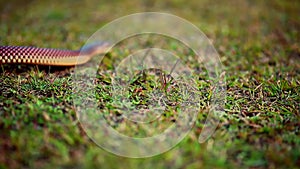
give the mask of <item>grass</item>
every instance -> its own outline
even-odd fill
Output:
[[[300,121],[300,37],[299,32],[300,22],[298,18],[300,2],[275,0],[266,2],[262,1],[189,1],[176,0],[172,1],[102,1],[59,1],[52,3],[45,1],[29,1],[23,4],[16,0],[11,2],[0,2],[1,6],[0,41],[1,45],[17,45],[76,49],[82,46],[89,36],[106,23],[124,15],[136,12],[151,11],[169,12],[189,20],[201,29],[213,43],[226,70],[227,94],[225,112],[215,133],[206,143],[199,144],[197,140],[206,117],[207,109],[204,102],[194,127],[185,139],[170,151],[151,158],[133,159],[116,156],[97,147],[87,136],[78,122],[73,104],[73,83],[71,75],[75,68],[70,67],[43,67],[20,65],[0,65],[0,134],[0,168],[192,168],[300,168],[300,135],[299,131]],[[119,110],[114,107],[109,107],[112,99],[108,92],[111,85],[110,73],[99,76],[99,105],[115,127],[126,133],[135,135],[134,128],[122,128],[122,123],[117,123]],[[111,70],[113,65],[131,52],[121,44],[105,57],[102,63],[102,69]],[[145,86],[141,83],[132,83],[130,97],[138,104],[144,104],[139,97],[148,92],[149,86]],[[205,75],[199,74],[199,83],[203,99],[209,98],[210,86]],[[179,45],[175,42],[163,41],[161,45],[173,51],[181,51]],[[147,76],[154,86],[161,85],[160,76]],[[166,125],[170,124],[174,115],[169,112],[165,112]],[[190,54],[186,51],[182,51],[184,57]],[[190,61],[189,67],[198,67]]]

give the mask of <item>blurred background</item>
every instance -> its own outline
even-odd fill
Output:
[[[80,48],[90,36],[102,26],[120,17],[139,12],[163,12],[173,14],[183,18],[193,23],[208,36],[218,52],[227,72],[228,90],[227,118],[222,121],[218,130],[219,134],[200,146],[196,140],[201,129],[194,129],[187,138],[172,150],[159,156],[143,159],[132,159],[115,156],[99,148],[89,140],[80,128],[76,126],[74,121],[70,120],[68,125],[57,120],[40,128],[31,127],[21,123],[21,127],[13,122],[6,122],[5,118],[10,118],[14,112],[4,108],[0,109],[1,120],[0,125],[0,168],[196,168],[299,168],[300,164],[299,113],[299,103],[300,45],[300,22],[299,18],[300,1],[282,0],[263,1],[259,0],[230,0],[226,1],[216,0],[169,0],[165,1],[157,0],[56,0],[48,1],[26,0],[14,0],[8,1],[0,0],[0,45],[16,45],[74,49]],[[278,85],[278,81],[287,85],[280,88],[280,92],[273,95],[268,95],[268,88]],[[290,92],[297,94],[291,98],[281,97],[277,102],[276,97]],[[8,96],[2,94],[0,106],[4,106]],[[258,99],[260,95],[269,99],[267,103]],[[10,72],[10,67],[6,67],[6,71]],[[294,86],[291,90],[288,86]],[[259,112],[262,116],[256,116]]]

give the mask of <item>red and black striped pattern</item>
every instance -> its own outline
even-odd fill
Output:
[[[0,64],[26,64],[45,65],[66,66],[70,66],[87,63],[94,55],[98,54],[102,54],[106,53],[110,46],[108,42],[96,42],[85,46],[79,50],[64,50],[60,49],[42,48],[23,46],[0,46]]]
[[[0,64],[10,64],[19,63],[30,64],[51,65],[57,65],[61,58],[71,58],[78,57],[80,53],[80,51],[79,50],[75,51],[69,50],[51,49],[47,48],[27,47],[21,46],[0,46]]]

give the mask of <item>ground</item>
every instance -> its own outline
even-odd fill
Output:
[[[61,1],[22,1],[14,0],[10,2],[1,1],[0,45],[12,45],[75,49],[80,48],[91,35],[105,24],[122,16],[137,12],[152,11],[167,12],[186,19],[194,24],[204,32],[215,47],[219,54],[226,73],[226,96],[225,111],[214,135],[202,145],[196,141],[202,129],[206,111],[205,106],[200,109],[198,117],[194,127],[184,140],[168,152],[150,158],[134,159],[117,156],[98,147],[86,134],[78,122],[73,104],[72,75],[74,67],[58,67],[15,65],[1,65],[0,76],[0,134],[0,168],[192,168],[299,168],[300,164],[300,52],[299,15],[300,5],[299,1],[283,1],[279,0],[267,1],[244,1],[240,0],[224,1],[195,0],[189,1],[180,0],[166,1],[139,1],[135,0],[121,1],[75,1],[71,0]],[[131,51],[125,51],[120,47],[106,56],[101,66],[109,70],[116,59]],[[105,101],[112,99],[105,89],[110,84],[109,77],[103,74],[100,81],[99,98]],[[146,92],[141,90],[139,84],[132,84],[133,98],[137,92]],[[118,111],[109,109],[105,115],[117,116]],[[203,89],[203,96],[208,97],[209,87]],[[104,110],[108,109],[106,104],[100,104]],[[176,51],[176,44],[168,44]],[[165,121],[172,124],[172,119]]]

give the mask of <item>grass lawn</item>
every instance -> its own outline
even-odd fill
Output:
[[[209,140],[202,144],[197,141],[205,120],[207,111],[205,106],[201,107],[195,125],[189,134],[176,147],[165,153],[150,158],[134,159],[117,156],[98,147],[85,133],[77,119],[73,104],[72,75],[75,67],[63,67],[16,65],[0,65],[0,168],[156,168],[187,168],[191,169],[206,168],[300,168],[300,21],[299,17],[300,1],[282,0],[263,1],[257,0],[252,1],[232,0],[227,1],[207,0],[140,1],[136,0],[115,1],[105,0],[100,1],[94,0],[81,1],[77,0],[49,1],[14,0],[9,2],[0,1],[0,45],[13,45],[71,49],[79,49],[93,33],[107,23],[122,16],[138,12],[150,11],[170,13],[189,20],[203,31],[211,41],[220,55],[220,59],[226,71],[227,97],[226,95],[225,113],[222,117],[216,131]],[[99,83],[98,93],[99,105],[112,124],[118,129],[115,118],[120,112],[107,104],[112,98],[107,90],[111,84],[109,75],[103,74]],[[132,52],[121,45],[105,57],[101,65],[103,69],[110,70],[113,63]],[[200,73],[198,83],[205,86],[201,92],[204,98],[209,97],[209,83],[203,83],[206,79]],[[171,110],[166,114],[165,123],[170,124],[175,117]],[[141,100],[133,93],[141,87],[137,85],[130,86],[133,92],[131,96],[133,101]],[[178,47],[176,43],[165,43],[166,47],[176,51]],[[120,130],[130,135],[134,127],[129,130],[121,126]],[[192,62],[189,67],[195,67]]]

